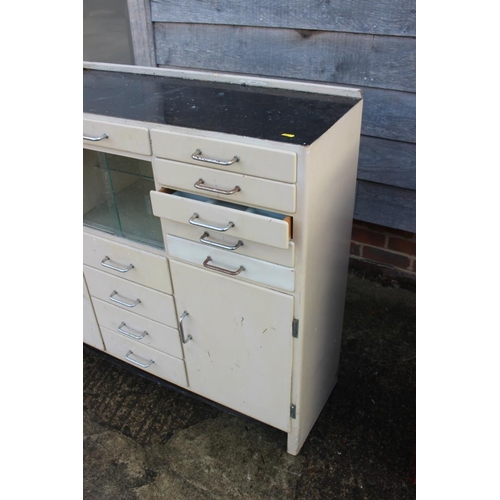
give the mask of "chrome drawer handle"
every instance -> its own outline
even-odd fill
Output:
[[[119,268],[114,266],[110,264],[105,263],[111,259],[107,256],[105,256],[105,258],[101,261],[101,265],[104,267],[114,270],[118,272],[123,273],[127,272],[133,268],[135,268],[133,264],[128,265],[126,268]]]
[[[130,308],[134,307],[140,303],[141,302],[140,299],[136,299],[133,303],[125,302],[116,298],[113,297],[119,293],[117,291],[113,291],[111,295],[109,297],[110,300],[117,303]]]
[[[229,221],[226,227],[221,227],[213,226],[196,221],[199,217],[199,213],[194,213],[188,222],[193,225],[207,229],[213,230],[221,232],[224,232],[235,226],[234,222]]]
[[[189,334],[186,338],[185,336],[183,326],[183,322],[186,316],[190,314],[186,311],[185,310],[179,319],[179,327],[181,338],[181,340],[183,344],[187,344],[193,337]]]
[[[239,186],[235,186],[233,189],[229,190],[225,190],[205,185],[204,181],[201,177],[197,182],[194,183],[194,187],[201,190],[220,194],[229,195],[235,194],[241,190]]]
[[[206,268],[220,272],[226,274],[234,276],[239,274],[246,269],[242,266],[240,266],[236,271],[232,271],[212,265],[207,264],[212,260],[210,256],[207,256],[202,265]]]
[[[200,237],[199,241],[206,244],[219,248],[227,250],[235,250],[244,244],[243,241],[239,240],[235,245],[227,245],[219,243],[205,239],[209,236],[209,232],[204,232],[204,234]]]
[[[123,334],[125,334],[124,335],[136,340],[140,340],[144,338],[148,333],[147,331],[143,331],[141,335],[134,335],[134,334],[123,329],[124,326],[127,326],[125,322],[122,322],[119,326],[117,331]]]
[[[152,360],[150,360],[146,363],[142,363],[138,361],[131,358],[130,355],[135,353],[132,352],[134,351],[129,350],[125,357],[127,360],[141,367],[142,368],[148,368],[152,364],[155,362]]]
[[[199,149],[197,149],[190,157],[194,160],[205,162],[222,166],[228,166],[240,161],[240,157],[238,156],[234,156],[231,160],[227,161],[223,161],[215,159],[208,158],[201,156],[203,152]]]
[[[96,137],[90,136],[83,136],[83,140],[92,141],[101,141],[101,140],[109,138],[108,134],[105,133],[100,136]]]

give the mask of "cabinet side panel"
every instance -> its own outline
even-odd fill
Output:
[[[337,380],[346,286],[351,232],[355,195],[362,108],[361,101],[332,128],[306,151],[306,159],[300,163],[300,198],[303,204],[297,246],[301,248],[298,294],[299,337],[295,339],[292,401],[296,406],[296,419],[292,419],[292,431],[288,439],[288,452],[297,454],[320,413]]]
[[[101,334],[94,311],[89,292],[86,284],[85,277],[83,277],[83,342],[96,348],[104,351],[105,349]]]

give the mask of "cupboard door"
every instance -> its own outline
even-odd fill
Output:
[[[178,314],[188,313],[182,322],[184,338],[192,337],[184,346],[185,361],[191,390],[212,400],[287,432],[290,427],[290,406],[292,342],[293,297],[279,292],[262,288],[171,260],[170,263]]]

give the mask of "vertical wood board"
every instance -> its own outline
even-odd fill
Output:
[[[135,64],[142,66],[156,66],[156,59],[153,35],[153,26],[151,18],[151,13],[150,0],[127,0],[129,13],[131,33]]]

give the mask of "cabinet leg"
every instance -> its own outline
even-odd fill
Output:
[[[299,440],[299,434],[297,426],[291,428],[291,432],[287,434],[287,453],[291,454],[291,455],[295,456],[299,454],[303,444],[304,440]]]

